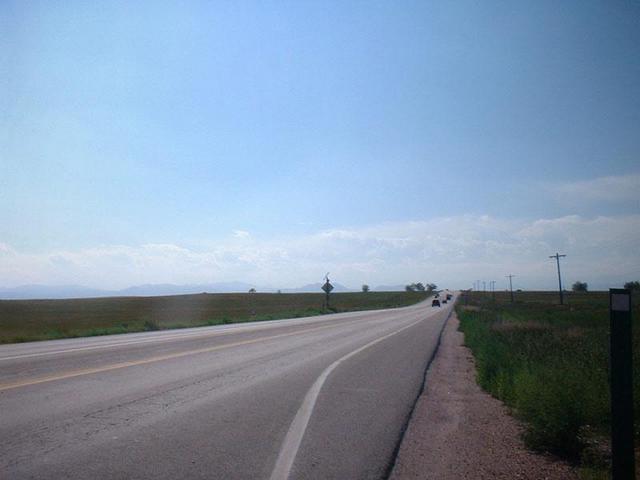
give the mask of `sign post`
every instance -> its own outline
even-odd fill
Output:
[[[634,423],[633,419],[632,350],[631,295],[628,289],[610,289],[609,293],[610,315],[610,364],[611,386],[612,438],[612,480],[635,480],[634,440],[633,435]]]
[[[329,295],[330,293],[333,289],[334,288],[330,282],[327,274],[325,278],[326,281],[322,287],[322,289],[325,293],[326,297],[326,309],[329,309]]]

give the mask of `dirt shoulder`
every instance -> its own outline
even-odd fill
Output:
[[[427,373],[425,390],[418,400],[400,448],[390,480],[427,479],[550,479],[578,479],[577,475],[569,466],[550,457],[533,453],[526,449],[520,437],[521,428],[502,403],[480,389],[475,380],[474,360],[470,350],[463,346],[464,335],[458,331],[459,322],[454,313],[449,320],[443,334],[439,350]]]

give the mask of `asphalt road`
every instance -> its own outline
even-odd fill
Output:
[[[0,346],[0,478],[7,479],[298,479],[385,479],[403,430],[421,386],[427,363],[436,348],[438,337],[453,302],[441,308],[431,307],[429,301],[411,307],[268,322]]]

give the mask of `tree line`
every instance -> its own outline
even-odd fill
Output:
[[[427,283],[425,286],[422,282],[419,282],[415,283],[409,284],[405,286],[405,291],[410,292],[426,291],[429,292],[433,291],[437,289],[437,285],[433,283]]]
[[[572,291],[577,292],[588,292],[588,286],[587,282],[577,281],[572,285]],[[632,291],[636,291],[636,292],[640,291],[640,281],[629,281],[624,284],[624,288]]]

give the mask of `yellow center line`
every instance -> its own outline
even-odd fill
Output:
[[[72,371],[56,375],[9,383],[0,384],[0,392],[17,388],[65,379],[109,371],[135,366],[143,365],[166,360],[174,359],[197,354],[211,352],[228,348],[251,344],[294,335],[304,333],[335,327],[337,325],[327,325],[299,331],[231,343],[170,354],[163,355],[135,361],[123,362],[105,366]],[[358,322],[349,322],[350,325]]]

